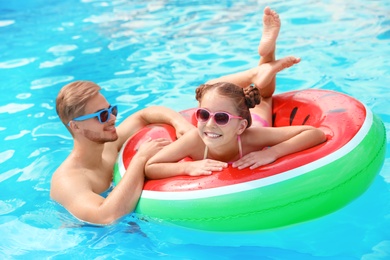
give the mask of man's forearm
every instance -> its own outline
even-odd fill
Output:
[[[122,217],[127,214],[131,213],[135,208],[137,204],[144,185],[144,166],[146,162],[146,158],[139,158],[135,156],[129,166],[126,172],[123,177],[119,183],[112,191],[101,206],[101,213],[107,216],[107,223],[111,223]]]
[[[141,116],[147,125],[148,124],[156,123],[167,124],[174,126],[174,127],[181,123],[186,122],[186,120],[177,112],[169,108],[162,106],[153,106],[143,109],[141,115]]]

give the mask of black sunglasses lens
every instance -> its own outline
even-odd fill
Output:
[[[225,113],[216,113],[214,116],[215,122],[220,125],[224,125],[228,123],[229,121],[229,115]]]
[[[204,122],[208,120],[209,120],[210,114],[207,110],[202,109],[198,109],[200,110],[197,110],[196,116],[199,121]]]
[[[118,112],[118,109],[116,105],[112,107],[112,109],[111,113],[115,116],[117,116]]]
[[[107,121],[109,116],[109,114],[108,110],[103,110],[105,111],[101,111],[100,116],[100,121],[103,123]]]
[[[99,117],[99,119],[101,123],[105,123],[109,118],[111,113],[112,114],[117,117],[118,111],[116,104],[115,106],[111,107],[108,109],[106,109],[100,112]]]

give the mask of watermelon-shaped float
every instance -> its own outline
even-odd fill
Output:
[[[221,172],[216,172],[209,176],[180,176],[158,180],[147,180],[135,212],[143,218],[165,222],[189,228],[212,231],[254,231],[281,227],[317,218],[338,210],[359,196],[368,188],[384,162],[386,136],[384,126],[380,119],[361,103],[355,99],[344,94],[331,91],[310,89],[275,95],[273,106],[273,127],[305,124],[321,128],[327,135],[327,142],[310,149],[281,158],[271,164],[252,170],[246,169],[240,170],[229,167]],[[114,173],[114,182],[118,183],[123,175],[137,147],[149,137],[156,138],[163,137],[175,139],[175,132],[171,126],[150,125],[142,129],[127,141],[120,152]],[[196,120],[193,115],[195,108],[181,112],[188,120],[196,125]]]

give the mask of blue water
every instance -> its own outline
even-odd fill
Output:
[[[333,1],[329,0],[259,1],[168,1],[154,0],[148,1],[48,0],[0,1],[0,259],[24,258],[31,259],[53,258],[58,259],[153,259],[159,257],[170,259],[316,259],[390,259],[390,145],[388,140],[386,159],[383,167],[367,192],[341,210],[316,220],[281,229],[255,233],[221,234],[202,232],[142,221],[131,215],[125,217],[116,225],[105,227],[86,226],[80,223],[49,198],[51,175],[72,149],[72,139],[55,114],[55,98],[61,86],[73,80],[83,79],[95,81],[104,88],[103,93],[111,103],[119,103],[121,110],[119,122],[132,113],[149,105],[164,105],[179,110],[196,106],[194,88],[209,79],[255,66],[258,60],[256,51],[261,32],[262,9],[268,4],[280,13],[282,23],[277,52],[278,57],[294,54],[303,58],[300,64],[279,74],[277,81],[277,93],[295,89],[317,88],[335,90],[359,99],[383,120],[389,137],[390,121],[390,2],[381,0]]]

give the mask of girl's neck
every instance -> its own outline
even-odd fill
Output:
[[[207,146],[205,147],[204,156],[203,158],[206,159],[208,158],[221,161],[227,162],[234,161],[238,159],[242,158],[243,154],[242,153],[242,147],[240,135],[238,135],[237,138],[237,146],[236,146],[229,150],[223,149],[219,151],[214,150],[210,152]],[[237,159],[237,155],[239,156]]]

